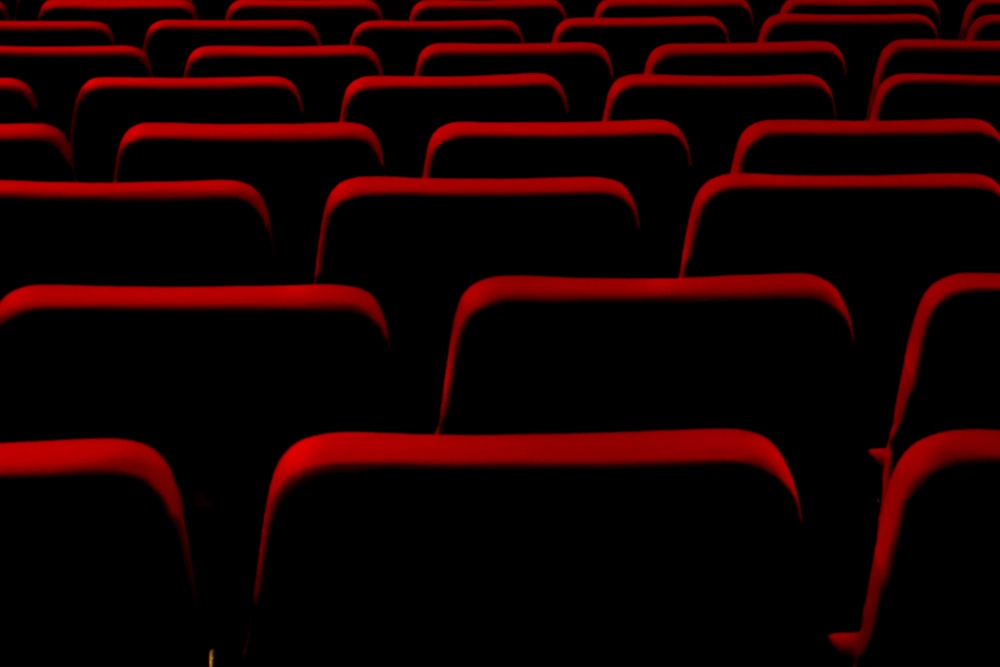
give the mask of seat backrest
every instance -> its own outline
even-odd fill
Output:
[[[299,19],[307,21],[315,27],[323,45],[345,45],[349,43],[354,30],[357,26],[366,21],[379,20],[383,18],[379,5],[371,0],[237,0],[229,6],[226,16],[229,20],[243,19],[256,20]]]
[[[87,20],[105,23],[111,30],[114,36],[114,43],[138,47],[142,47],[148,28],[157,21],[168,19],[196,19],[197,15],[194,6],[190,0],[45,0],[38,11],[38,18],[44,20],[69,21]]]
[[[373,132],[364,126],[347,123],[234,124],[142,123],[128,130],[121,142],[116,173],[117,181],[161,181],[215,179],[230,179],[250,184],[263,196],[269,213],[281,280],[292,284],[312,282],[321,223],[327,198],[337,183],[356,176],[379,175],[382,171],[381,150]]]
[[[382,305],[393,334],[393,351],[410,390],[406,401],[425,430],[434,429],[452,318],[463,290],[483,277],[511,273],[606,276],[625,275],[637,270],[638,222],[633,200],[622,184],[603,178],[443,179],[371,177],[348,180],[333,190],[327,205],[316,268],[317,282],[356,285],[373,293]]]
[[[635,202],[639,215],[639,228],[643,246],[649,250],[649,270],[655,275],[677,275],[691,193],[690,158],[686,140],[678,127],[661,119],[567,123],[451,123],[436,131],[429,144],[424,173],[425,177],[464,178],[506,178],[578,176],[599,176],[618,181],[627,187]]]
[[[889,120],[931,118],[976,118],[984,120],[996,127],[1000,126],[1000,115],[997,111],[1000,103],[1000,75],[932,74],[897,74],[882,81],[873,99],[869,115],[870,119]]]
[[[0,125],[0,154],[4,155],[0,163],[0,180],[63,181],[72,181],[74,177],[72,150],[68,140],[62,132],[56,128],[42,123],[10,123]]]
[[[821,176],[740,174],[715,178],[700,191],[692,208],[682,264],[682,276],[801,272],[823,276],[837,287],[850,307],[856,329],[859,364],[863,382],[856,389],[861,411],[855,439],[869,439],[867,446],[883,446],[890,424],[891,406],[903,358],[906,337],[923,292],[936,281],[955,272],[1000,270],[1000,259],[993,250],[1000,238],[1000,188],[994,180],[978,174],[925,174],[874,176]]]
[[[319,44],[319,35],[311,24],[303,20],[259,20],[247,21],[234,19],[230,20],[160,20],[149,27],[144,42],[144,49],[149,58],[154,76],[183,76],[189,55],[198,47],[208,45],[306,46]]]
[[[755,40],[754,15],[748,0],[713,0],[705,1],[683,0],[602,0],[596,9],[595,18],[606,18],[664,17],[677,16],[711,16],[719,19],[724,25],[730,38],[736,42],[745,42]]]
[[[189,56],[185,76],[190,77],[280,76],[293,82],[300,94],[304,110],[304,120],[314,122],[334,122],[339,120],[344,91],[354,80],[367,76],[374,76],[381,73],[381,66],[375,53],[366,47],[354,46],[271,47],[235,46],[207,46],[198,48]]]
[[[785,0],[780,13],[829,15],[842,14],[915,14],[922,15],[931,20],[940,30],[941,18],[941,10],[933,0]]]
[[[411,11],[410,19],[415,21],[438,20],[467,20],[504,19],[513,21],[518,27],[526,42],[550,42],[558,24],[566,18],[565,10],[558,0],[494,0],[488,3],[470,3],[463,0],[420,0]]]
[[[426,76],[458,76],[525,73],[537,72],[551,75],[559,82],[566,95],[570,120],[600,120],[607,95],[614,77],[609,56],[600,45],[588,43],[499,44],[455,44],[443,43],[430,45],[422,51],[417,64],[416,74]]]
[[[933,119],[905,121],[832,121],[784,120],[762,121],[749,127],[741,137],[733,162],[733,172],[785,174],[843,175],[925,173],[977,173],[1000,179],[1000,135],[989,123],[975,119]]]
[[[623,77],[614,83],[608,97],[605,120],[660,118],[678,125],[689,142],[696,186],[712,177],[729,171],[738,140],[744,129],[757,121],[775,118],[833,119],[836,112],[831,90],[820,78],[812,75],[700,76],[645,74]]]
[[[3,661],[20,664],[197,664],[206,660],[209,646],[199,628],[191,558],[180,494],[168,464],[152,448],[134,441],[105,439],[16,442],[0,443],[0,504],[3,508],[5,545],[0,556],[5,631],[0,646]]]
[[[71,139],[73,143],[78,179],[85,181],[107,181],[113,178],[119,143],[129,128],[141,122],[197,122],[230,123],[291,122],[302,120],[302,104],[294,84],[282,77],[256,77],[206,78],[95,78],[85,84],[79,93],[74,111]]]
[[[460,121],[544,121],[565,120],[567,112],[566,98],[559,83],[548,74],[525,74],[441,77],[421,76],[384,76],[359,79],[350,85],[344,95],[341,120],[366,125],[374,131],[384,151],[386,172],[391,175],[414,176],[421,175],[429,141],[435,130],[449,122]]]
[[[599,44],[606,49],[611,58],[615,75],[620,76],[642,72],[649,54],[657,47],[669,43],[722,43],[730,41],[725,25],[717,18],[706,16],[669,17],[639,18],[571,18],[561,23],[556,30],[553,40],[557,42],[590,42]]]
[[[39,21],[25,20],[23,21],[0,21],[0,44],[15,46],[111,46],[114,40],[111,30],[102,22],[77,20],[69,21]],[[22,1],[19,5],[28,3]]]
[[[436,21],[413,21],[403,20],[366,21],[357,27],[351,37],[351,44],[370,47],[377,54],[386,75],[413,75],[420,53],[425,47],[435,43],[453,42],[464,43],[519,43],[525,41],[516,23],[508,20],[492,19],[486,20]]]
[[[992,631],[998,620],[993,602],[1000,588],[996,565],[996,542],[991,531],[1000,510],[997,477],[1000,472],[1000,432],[993,430],[952,430],[925,437],[906,451],[893,471],[882,502],[877,537],[860,631],[831,634],[834,644],[857,664],[992,664],[1000,659]]]
[[[247,653],[253,661],[433,663],[503,661],[558,663],[583,661],[644,663],[713,661],[732,663],[789,659],[804,617],[795,590],[800,568],[798,499],[789,469],[773,445],[758,435],[737,431],[695,431],[480,437],[357,433],[324,435],[299,442],[279,463],[272,481],[259,556],[255,614]]]

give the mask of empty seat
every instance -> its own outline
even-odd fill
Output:
[[[736,44],[674,44],[661,46],[654,50],[647,61],[644,74],[727,75],[813,74],[824,80],[830,88],[836,102],[845,95],[847,74],[845,60],[837,47],[827,42],[753,42]]]
[[[335,121],[339,120],[344,92],[350,83],[359,78],[381,74],[378,58],[369,48],[355,46],[271,47],[209,46],[196,49],[189,57],[185,76],[196,77],[277,76],[286,78],[294,83],[303,101],[304,119],[308,121]]]
[[[386,397],[387,332],[373,297],[355,288],[325,285],[257,287],[74,287],[53,285],[25,287],[7,295],[0,304],[0,360],[4,369],[1,391],[5,414],[1,430],[5,439],[31,440],[108,434],[147,442],[169,461],[184,497],[196,566],[199,596],[219,656],[238,655],[253,586],[253,571],[268,478],[281,454],[296,441],[311,434],[342,430],[387,429],[393,411]],[[174,636],[154,655],[174,664],[168,651],[177,645]],[[130,654],[125,661],[133,664],[140,658]]]
[[[789,174],[870,174],[941,173],[952,172],[984,174],[996,179],[1000,177],[1000,136],[990,123],[975,119],[934,119],[907,121],[811,121],[807,120],[763,121],[750,126],[741,137],[733,162],[733,172]]]
[[[725,27],[719,19],[705,16],[687,17],[643,18],[580,18],[568,19],[559,25],[553,39],[557,42],[590,42],[600,44],[610,55],[615,75],[619,76],[642,72],[648,56],[656,47],[670,43],[713,43],[728,42],[729,38]]]
[[[38,123],[12,124],[0,124],[0,180],[72,181],[74,177],[71,147],[63,132],[49,125]]]
[[[255,20],[298,19],[307,21],[315,27],[323,44],[348,44],[355,28],[363,22],[382,19],[382,13],[377,4],[371,0],[237,0],[229,8],[225,18]]]
[[[429,139],[437,128],[451,121],[544,121],[565,119],[567,111],[565,94],[556,80],[545,74],[438,77],[393,76],[369,77],[357,80],[349,86],[344,96],[341,120],[364,124],[375,131],[384,152],[386,173],[396,175],[421,175]]]
[[[600,120],[613,75],[610,58],[600,45],[585,43],[501,44],[444,44],[431,44],[421,52],[415,74],[423,76],[462,76],[491,74],[542,73],[553,76],[561,85],[566,95],[571,120]]]
[[[628,275],[637,269],[637,214],[631,196],[622,184],[601,178],[446,179],[373,177],[348,180],[335,188],[327,204],[316,267],[317,282],[357,285],[373,293],[385,310],[393,336],[393,348],[407,394],[401,403],[412,409],[413,428],[430,432],[434,427],[452,317],[462,291],[479,278],[508,273],[563,275]]]
[[[156,21],[170,19],[193,19],[197,18],[193,4],[188,0],[45,0],[38,13],[39,20],[76,21],[80,20],[97,21],[107,24],[114,35],[115,43],[133,46],[142,47],[147,30]]]
[[[836,14],[918,14],[926,17],[939,27],[941,22],[940,11],[934,0],[785,0],[781,8],[781,13],[835,15]]]
[[[351,44],[370,47],[377,54],[386,75],[412,75],[415,71],[417,60],[423,48],[432,44],[445,42],[474,43],[514,43],[523,42],[523,38],[516,24],[507,20],[429,21],[406,21],[387,20],[365,22],[356,28],[351,39]]]
[[[452,123],[440,128],[430,139],[424,173],[428,177],[469,178],[555,177],[560,176],[600,176],[619,181],[627,187],[636,204],[643,245],[649,252],[649,270],[655,274],[672,277],[677,275],[691,193],[690,158],[685,138],[675,125],[661,120],[632,120],[576,123]]]
[[[183,76],[189,55],[198,47],[209,45],[306,46],[319,44],[319,36],[309,22],[298,20],[214,20],[210,21],[164,20],[151,25],[145,37],[144,49],[149,58],[154,76]]]
[[[0,46],[0,71],[30,85],[38,103],[38,118],[69,133],[74,104],[81,87],[91,78],[107,76],[147,77],[150,73],[149,63],[141,50],[130,46],[90,46],[68,47],[14,46]]]
[[[754,15],[747,0],[714,0],[706,1],[684,0],[602,0],[594,15],[599,18],[695,16],[711,16],[719,19],[725,26],[729,37],[734,41],[750,41],[755,38]]]
[[[110,29],[103,23],[92,21],[48,21],[42,22],[27,20],[23,21],[0,21],[0,45],[41,46],[106,46],[113,44],[113,36]]]
[[[836,113],[831,91],[822,79],[811,75],[715,76],[659,75],[629,75],[616,81],[609,94],[604,116],[606,120],[661,118],[677,124],[689,142],[696,185],[715,175],[729,171],[735,147],[743,130],[754,122],[776,118],[799,118],[832,119]]]
[[[291,122],[301,120],[302,104],[293,83],[278,77],[189,78],[94,78],[83,86],[77,99],[72,126],[72,136],[78,179],[88,181],[112,180],[114,174],[115,160],[120,140],[129,128],[141,122],[207,122],[222,123]]]
[[[387,434],[329,434],[299,442],[281,461],[272,480],[261,543],[249,653],[255,661],[419,663],[539,662],[720,663],[779,662],[794,654],[795,631],[807,624],[797,592],[801,578],[799,509],[794,481],[779,453],[765,438],[741,431],[692,431],[488,437]]]
[[[328,195],[340,181],[356,176],[381,174],[381,149],[372,131],[354,123],[259,124],[218,124],[142,123],[128,130],[119,148],[116,181],[161,181],[221,178],[247,182],[260,192],[267,204],[273,236],[284,281],[294,283],[309,283],[313,276],[321,220]]]
[[[869,447],[882,446],[889,431],[892,402],[899,376],[907,334],[922,293],[938,279],[957,272],[1000,270],[1000,258],[994,250],[1000,236],[1000,188],[994,180],[978,174],[927,174],[876,176],[827,176],[731,174],[712,180],[699,192],[691,212],[681,274],[691,276],[795,272],[807,272],[822,276],[837,286],[850,307],[858,339],[858,357],[863,380],[855,389],[859,411],[852,439]]]
[[[982,16],[974,21],[969,27],[966,38],[970,40],[987,41],[993,41],[1000,40],[1000,19],[993,14],[988,16]]]
[[[261,284],[275,281],[268,214],[261,196],[247,184],[231,182],[198,182],[113,184],[0,181],[0,295],[19,286],[38,283],[181,285],[219,284]]]
[[[200,632],[189,543],[181,497],[168,464],[154,450],[138,442],[110,438],[0,443],[0,500],[4,515],[5,546],[0,555],[0,585],[4,592],[2,603],[6,620],[0,651],[4,661],[13,664],[204,664],[209,646]]]
[[[934,23],[925,16],[917,14],[843,14],[833,15],[784,13],[772,17],[761,27],[760,41],[787,41],[820,40],[834,43],[843,53],[847,65],[848,81],[848,92],[840,109],[840,117],[848,119],[864,118],[871,90],[870,86],[881,51],[892,41],[900,39],[932,39],[937,37],[937,29]]]
[[[956,430],[933,434],[914,444],[901,458],[890,479],[881,508],[877,537],[859,631],[835,633],[829,638],[854,664],[907,665],[960,664],[992,664],[1000,660],[993,630],[998,620],[994,601],[1000,588],[996,566],[997,554],[993,530],[1000,508],[997,479],[1000,468],[1000,432],[993,430]],[[964,377],[958,386],[966,386]]]
[[[945,431],[972,428],[992,429],[997,427],[996,411],[997,387],[995,370],[1000,359],[995,348],[996,323],[995,310],[1000,300],[1000,274],[970,274],[949,275],[927,289],[913,322],[900,380],[889,446],[885,461],[887,471],[923,438]]]
[[[898,40],[891,43],[884,49],[879,61],[873,81],[871,96],[873,100],[880,85],[887,78],[897,74],[913,73],[926,74],[955,74],[1000,75],[1000,44],[962,40]]]
[[[507,19],[517,24],[525,40],[529,42],[547,42],[551,40],[556,27],[566,16],[563,6],[556,0],[492,0],[488,2],[479,2],[472,0],[420,0],[412,9],[410,19],[416,21],[439,20]]]
[[[932,118],[976,118],[984,120],[996,127],[1000,126],[1000,75],[918,74],[897,74],[886,79],[881,83],[872,102],[870,119],[889,120]]]

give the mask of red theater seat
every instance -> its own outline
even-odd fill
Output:
[[[910,446],[892,473],[882,505],[868,588],[858,631],[831,634],[832,643],[857,665],[991,664],[1000,660],[993,631],[998,619],[993,603],[1000,588],[996,565],[998,555],[992,529],[1000,507],[997,478],[1000,455],[1000,432],[989,430],[954,430],[931,435]]]
[[[751,7],[746,0],[602,0],[595,13],[596,18],[623,18],[689,16],[710,16],[719,19],[724,25],[730,38],[735,41],[750,41],[755,38],[754,17]]]
[[[955,74],[1000,75],[1000,44],[962,40],[897,40],[888,45],[881,54],[873,81],[871,97],[873,101],[882,82],[893,75],[910,73],[917,74]]]
[[[780,13],[793,14],[805,14],[826,15],[849,14],[857,15],[872,14],[912,14],[923,15],[940,28],[941,18],[941,12],[934,0],[785,0]]]
[[[427,46],[437,43],[455,42],[462,43],[523,43],[523,38],[516,24],[508,20],[426,21],[403,21],[388,20],[365,22],[356,28],[351,39],[351,44],[370,47],[377,54],[385,74],[394,75],[414,75],[420,52]]]
[[[38,106],[36,98],[30,86],[19,79],[3,77],[0,81],[0,123],[16,123],[31,122],[37,120],[38,112]]]
[[[585,43],[506,44],[445,44],[428,45],[421,53],[416,70],[417,76],[462,76],[496,74],[543,73],[554,77],[561,85],[566,95],[571,120],[597,120],[601,118],[608,91],[614,78],[609,57],[600,45]]]
[[[0,656],[10,664],[204,664],[208,655],[208,644],[200,632],[188,538],[180,494],[168,464],[153,449],[134,441],[111,439],[60,440],[0,443],[0,504],[3,508],[5,545],[0,555],[5,630],[0,645]]]
[[[193,19],[197,18],[194,6],[189,0],[45,0],[38,12],[38,18],[44,20],[67,21],[98,21],[108,25],[114,35],[115,43],[133,46],[142,47],[148,29],[155,21],[170,19]]]
[[[1000,11],[1000,5],[998,5],[997,0],[973,0],[966,6],[962,21],[959,38],[966,38],[973,23],[983,17],[997,15]]]
[[[145,37],[144,49],[149,58],[155,76],[182,76],[189,56],[197,47],[212,45],[270,46],[306,46],[319,44],[319,36],[311,24],[301,20],[202,20],[198,21],[182,20],[163,20],[151,25]]]
[[[977,18],[969,27],[966,38],[970,40],[981,41],[993,41],[1000,40],[1000,19],[995,15],[989,15]]]
[[[518,26],[526,42],[549,42],[558,24],[566,18],[566,13],[558,0],[490,0],[490,2],[480,2],[476,0],[420,0],[412,9],[410,19],[415,21],[442,20],[504,19],[513,21]]]
[[[300,442],[279,463],[272,481],[261,542],[249,656],[253,662],[336,663],[437,663],[714,662],[739,664],[795,659],[796,630],[806,624],[799,599],[801,517],[794,482],[782,457],[767,439],[744,431],[698,431],[480,437],[357,433],[323,435]]]
[[[302,119],[302,104],[294,84],[280,77],[234,77],[230,78],[99,78],[90,80],[80,91],[74,112],[72,134],[78,179],[86,181],[112,180],[114,173],[115,159],[120,141],[129,128],[141,122],[202,122],[225,123],[294,122]]]
[[[381,150],[374,134],[366,127],[350,123],[262,124],[220,124],[142,123],[127,131],[120,145],[116,177],[120,181],[161,181],[224,178],[248,183],[260,192],[267,204],[283,280],[294,283],[312,282],[321,220],[328,195],[338,183],[351,177],[380,174],[382,170]]]
[[[675,125],[661,120],[635,120],[574,123],[452,123],[439,129],[430,140],[424,176],[454,178],[489,178],[599,176],[619,181],[627,187],[636,204],[643,246],[649,251],[649,270],[655,274],[673,278],[677,273],[691,194],[690,158],[685,138]]]
[[[107,25],[93,21],[25,21],[0,21],[0,44],[19,46],[106,46],[113,44],[113,35]]]
[[[761,27],[760,41],[788,41],[819,40],[834,43],[842,52],[846,60],[848,77],[848,94],[840,112],[840,117],[848,119],[863,118],[868,105],[871,81],[881,52],[892,41],[902,39],[933,39],[937,37],[937,29],[933,21],[920,14],[839,14],[835,15],[783,13],[772,17]]]
[[[181,285],[218,284],[257,284],[275,281],[268,213],[259,194],[244,183],[217,181],[113,184],[0,181],[0,294],[20,286],[37,283]]]
[[[827,176],[732,174],[713,179],[699,193],[692,208],[682,266],[683,276],[802,272],[820,275],[836,285],[849,305],[856,326],[861,382],[854,390],[858,413],[852,440],[873,447],[883,445],[889,430],[892,403],[909,327],[923,292],[938,279],[956,272],[1000,270],[1000,256],[994,250],[1000,239],[1000,188],[994,180],[978,174],[927,174],[876,176]]]
[[[188,59],[185,77],[200,77],[278,76],[286,78],[294,83],[302,98],[304,110],[304,121],[335,121],[339,120],[344,92],[350,83],[359,78],[381,74],[378,57],[369,48],[355,46],[272,47],[207,46],[196,49]]]
[[[72,149],[65,135],[58,129],[42,123],[13,123],[0,125],[0,179],[7,180],[57,181],[74,181]]]
[[[403,404],[411,407],[417,428],[430,432],[434,427],[452,317],[462,291],[479,278],[506,273],[607,276],[622,275],[638,270],[637,251],[638,220],[633,201],[624,185],[604,178],[432,179],[382,177],[351,179],[334,188],[327,205],[316,268],[316,282],[357,285],[373,293],[385,310],[393,336],[393,347],[408,393]]]
[[[560,24],[555,33],[553,40],[557,42],[592,42],[603,46],[610,56],[616,76],[642,72],[648,56],[656,47],[670,43],[728,42],[729,38],[725,26],[719,19],[705,16],[688,17],[646,18],[578,18],[568,19]]]
[[[887,471],[923,438],[945,431],[970,428],[995,428],[998,423],[995,409],[997,384],[992,373],[1000,359],[993,348],[997,328],[994,313],[1000,298],[1000,274],[958,274],[942,279],[927,290],[914,319],[905,355],[886,460]]]
[[[733,172],[787,174],[846,175],[962,172],[984,174],[995,179],[1000,178],[1000,134],[987,122],[974,119],[933,119],[908,121],[828,121],[788,120],[762,121],[749,127],[741,137],[733,162]]]
[[[237,0],[228,8],[226,19],[272,20],[283,19],[293,19],[306,20],[315,27],[323,44],[348,44],[355,28],[365,21],[379,20],[383,18],[378,5],[371,0]]]
[[[374,130],[383,148],[386,170],[388,174],[415,176],[421,174],[429,139],[437,128],[454,121],[548,121],[565,119],[567,113],[566,98],[559,83],[550,76],[542,74],[439,77],[421,76],[396,76],[366,77],[351,84],[344,95],[341,121],[361,123]]]
[[[718,76],[655,75],[649,74],[624,77],[615,82],[609,94],[604,116],[606,120],[660,118],[677,124],[689,141],[696,185],[715,175],[729,171],[735,147],[743,130],[754,122],[775,118],[801,118],[830,119],[835,117],[836,111],[830,88],[818,77],[810,75]]]
[[[869,115],[871,119],[887,120],[941,118],[977,118],[989,122],[996,128],[1000,123],[1000,75],[922,74],[898,74],[887,78],[881,83],[873,99]]]

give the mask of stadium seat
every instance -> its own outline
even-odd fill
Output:
[[[193,4],[188,0],[45,0],[38,12],[38,18],[42,20],[65,21],[97,21],[106,24],[111,30],[114,36],[114,43],[142,48],[147,29],[156,21],[168,19],[196,19],[197,15]]]
[[[488,2],[478,2],[471,0],[420,0],[411,11],[410,19],[414,21],[473,20],[500,19],[513,21],[518,27],[526,42],[550,42],[558,24],[566,18],[565,10],[558,0],[492,0]]]
[[[384,309],[393,337],[393,350],[407,393],[401,404],[412,408],[413,428],[429,432],[435,427],[450,328],[456,304],[465,288],[480,278],[509,273],[599,276],[627,275],[637,269],[638,220],[633,200],[623,184],[603,178],[443,179],[371,177],[351,179],[334,188],[327,205],[316,266],[316,282],[355,285],[373,293]]]
[[[508,20],[424,21],[409,21],[385,20],[381,21],[368,21],[358,26],[352,35],[350,44],[370,47],[378,56],[384,73],[388,75],[413,75],[421,51],[430,44],[451,42],[464,43],[523,43],[523,38],[516,24]]]
[[[705,1],[683,0],[602,0],[595,13],[596,18],[620,18],[698,16],[710,16],[719,19],[724,25],[730,38],[734,41],[743,42],[752,41],[756,36],[753,11],[746,0],[711,0]]]
[[[304,109],[304,120],[312,122],[334,122],[339,120],[344,92],[350,83],[359,78],[381,74],[378,57],[369,48],[356,46],[284,47],[206,46],[197,48],[188,59],[185,76],[192,77],[280,76],[292,81],[300,93]]]
[[[610,55],[614,72],[617,77],[642,72],[649,54],[657,47],[669,43],[724,43],[730,40],[724,24],[718,19],[706,16],[688,17],[644,18],[579,18],[567,19],[558,26],[553,39],[557,42],[589,42],[601,45]]]
[[[935,23],[922,14],[838,14],[834,15],[782,13],[772,17],[765,22],[760,31],[760,41],[789,41],[818,40],[832,42],[842,51],[846,62],[848,78],[848,95],[839,109],[841,119],[863,119],[868,106],[872,80],[881,51],[892,41],[902,39],[932,39],[938,37]]]
[[[858,631],[833,633],[829,639],[855,665],[993,664],[1000,658],[992,630],[998,619],[992,602],[1000,589],[996,565],[996,542],[991,531],[1000,510],[997,480],[1000,445],[999,431],[974,429],[939,432],[922,439],[907,450],[891,475],[881,509],[877,541],[872,558],[866,598]]]
[[[189,78],[108,78],[92,78],[80,91],[74,110],[71,139],[73,143],[78,178],[83,181],[110,181],[114,175],[116,156],[121,139],[130,127],[141,122],[202,122],[227,123],[293,122],[302,120],[302,104],[295,86],[289,80],[277,77]]]
[[[345,45],[349,43],[355,28],[363,22],[382,19],[382,13],[377,4],[371,0],[237,0],[229,7],[226,18],[232,20],[236,19],[259,20],[296,19],[308,21],[315,27],[323,44],[328,45]]]
[[[610,120],[659,118],[676,123],[690,144],[695,186],[712,177],[729,171],[738,139],[745,128],[757,121],[773,118],[798,118],[831,119],[837,115],[830,88],[820,78],[810,75],[708,76],[647,74],[623,77],[614,83],[608,97],[604,118]]]
[[[675,278],[678,270],[691,193],[690,158],[685,138],[675,125],[661,120],[633,120],[575,123],[450,123],[436,131],[429,144],[424,176],[435,178],[489,178],[599,176],[619,181],[627,187],[635,202],[639,217],[639,228],[650,274]]]
[[[834,121],[782,120],[762,121],[751,126],[744,132],[737,147],[732,171],[751,173],[837,175],[928,173],[977,173],[1000,179],[1000,134],[987,122],[974,119],[932,119],[907,121]]]
[[[0,645],[0,655],[7,664],[108,664],[195,665],[207,662],[208,645],[200,627],[189,544],[181,498],[169,466],[154,450],[138,442],[114,438],[0,443],[0,502],[3,506],[5,545],[0,555],[0,582],[5,629]]]
[[[268,214],[261,196],[247,184],[221,181],[111,184],[51,182],[0,181],[0,295],[23,285],[53,283],[128,285],[208,285],[267,284],[276,280]]]
[[[290,283],[309,283],[313,278],[320,226],[328,195],[338,183],[351,177],[380,174],[382,170],[381,149],[372,131],[363,126],[350,123],[233,124],[142,123],[131,128],[123,138],[119,150],[116,177],[117,181],[159,181],[211,179],[231,179],[250,184],[260,192],[266,202],[282,279]]]
[[[796,629],[809,625],[801,604],[800,517],[795,483],[781,455],[764,437],[741,431],[703,431],[504,436],[446,436],[360,433],[322,435],[299,442],[280,462],[272,480],[258,563],[254,620],[248,645],[250,662],[337,663],[610,663],[777,663],[795,659]]]
[[[421,76],[395,76],[365,77],[350,84],[344,96],[341,120],[366,125],[374,131],[383,149],[386,172],[391,175],[417,176],[421,174],[430,137],[438,127],[454,121],[548,121],[565,119],[567,112],[566,98],[559,83],[550,76],[541,74],[439,77]]]
[[[198,47],[210,45],[271,46],[307,46],[319,44],[319,36],[310,23],[300,20],[202,20],[198,21],[182,20],[161,20],[150,26],[145,38],[144,49],[150,61],[154,75],[164,77],[179,77],[183,75],[189,55]]]

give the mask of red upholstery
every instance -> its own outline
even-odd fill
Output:
[[[226,19],[270,20],[287,19],[306,20],[315,27],[323,44],[348,44],[355,28],[363,22],[382,19],[382,13],[377,3],[370,0],[237,0],[228,8]]]
[[[666,17],[677,16],[711,16],[719,19],[725,26],[729,37],[735,41],[750,41],[755,38],[754,17],[750,4],[745,0],[711,0],[705,3],[693,0],[602,0],[595,13],[595,17],[600,18]]]
[[[558,24],[566,18],[565,10],[557,0],[492,0],[488,3],[470,2],[466,0],[420,0],[412,9],[410,19],[415,21],[468,20],[504,19],[513,21],[518,26],[526,41],[531,42],[549,42]]]
[[[97,21],[107,24],[114,35],[115,43],[141,47],[147,30],[156,21],[168,19],[196,19],[197,15],[193,4],[188,0],[45,0],[38,12],[38,18],[44,20],[69,21]]]

